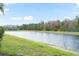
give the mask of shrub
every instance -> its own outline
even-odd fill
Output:
[[[4,28],[0,26],[0,42],[2,40],[4,33]]]

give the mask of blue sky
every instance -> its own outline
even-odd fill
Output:
[[[75,16],[78,15],[79,11],[78,8],[79,10],[79,4],[73,3],[11,3],[13,4],[9,3],[11,4],[5,4],[4,9],[5,7],[4,11],[5,9],[5,15],[0,15],[0,25],[18,25],[32,23],[37,23],[42,21],[46,21],[45,22],[47,21],[54,20],[64,20],[64,18],[67,18],[74,19]]]

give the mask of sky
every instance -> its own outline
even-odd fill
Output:
[[[6,14],[2,15],[1,13],[0,18],[0,25],[19,25],[33,23],[38,23],[42,21],[47,22],[47,21],[56,20],[60,20],[61,21],[65,19],[65,18],[74,19],[76,15],[79,15],[79,4],[73,3],[8,3],[4,5],[4,10],[5,12],[4,13]]]

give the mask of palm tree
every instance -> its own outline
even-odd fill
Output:
[[[3,27],[0,27],[0,56],[1,54],[1,43],[3,39],[4,30]],[[4,13],[4,7],[3,9],[4,4],[2,3],[0,3],[0,10],[2,13],[3,15]]]
[[[4,15],[4,4],[2,3],[0,3],[0,10]]]

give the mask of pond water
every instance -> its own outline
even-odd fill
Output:
[[[79,36],[77,35],[70,35],[58,34],[54,34],[50,32],[49,34],[49,32],[37,31],[8,31],[5,33],[12,35],[14,35],[24,38],[35,41],[46,43],[51,45],[55,45],[63,48],[77,52],[79,52]]]

